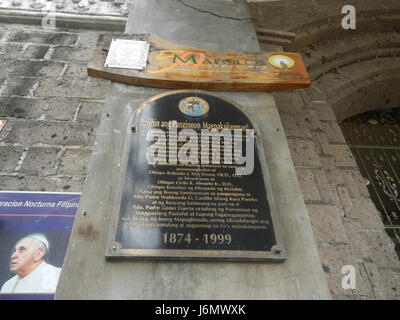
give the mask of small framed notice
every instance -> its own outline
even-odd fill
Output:
[[[124,68],[131,69],[142,70],[146,68],[147,60],[149,52],[149,42],[145,41],[134,40],[120,39],[112,39],[110,47],[104,66],[106,67],[117,68]]]

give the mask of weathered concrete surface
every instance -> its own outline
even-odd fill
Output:
[[[207,48],[210,50],[259,52],[259,47],[257,39],[249,10],[245,1],[239,0],[228,1],[224,0],[213,1],[205,0],[185,0],[186,6],[176,0],[171,1],[149,0],[147,1],[136,1],[126,27],[126,32],[131,32],[149,34],[153,33],[171,41],[179,42],[188,46]]]
[[[133,261],[106,261],[104,256],[109,224],[113,208],[117,205],[122,189],[123,147],[129,119],[142,102],[163,90],[128,86],[120,84],[113,84],[105,105],[94,149],[90,171],[81,200],[55,299],[330,299],[326,280],[317,251],[304,202],[296,177],[286,139],[272,95],[260,93],[219,93],[240,104],[255,121],[260,129],[281,229],[288,258],[286,262],[279,264],[260,262],[218,262],[137,260]],[[226,20],[188,8],[182,8],[176,0],[143,1],[138,1],[126,31],[132,33],[153,32],[170,40],[193,46],[216,50],[257,51],[259,46],[251,40],[254,34],[247,22],[229,19],[229,29]],[[243,1],[218,1],[217,4],[225,5],[223,15],[246,17],[248,12]],[[174,23],[174,27],[157,28],[159,15],[167,17]],[[215,8],[216,1],[196,1],[205,9]],[[202,26],[208,32],[200,32],[196,29],[184,29],[188,24]],[[142,16],[143,26],[134,19]],[[227,10],[231,4],[235,12]],[[173,15],[179,11],[179,20]],[[152,7],[156,2],[158,12]],[[188,12],[181,15],[181,9]]]

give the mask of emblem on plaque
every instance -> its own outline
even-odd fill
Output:
[[[184,114],[188,116],[195,117],[199,117],[203,116],[207,114],[209,110],[209,104],[204,99],[197,97],[192,96],[194,97],[188,97],[180,101],[178,107],[180,111]]]

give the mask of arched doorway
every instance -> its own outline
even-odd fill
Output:
[[[393,241],[395,245],[396,254],[400,257],[400,108],[390,109],[366,112],[349,118],[345,120],[341,123],[341,127],[346,140],[355,158],[363,177],[367,179],[368,189],[372,200],[380,213],[386,231]]]

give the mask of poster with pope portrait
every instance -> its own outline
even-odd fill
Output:
[[[18,299],[29,300],[48,300],[54,298],[64,258],[68,244],[80,198],[80,193],[27,192],[13,192],[1,191],[0,196],[0,300],[14,300]]]

